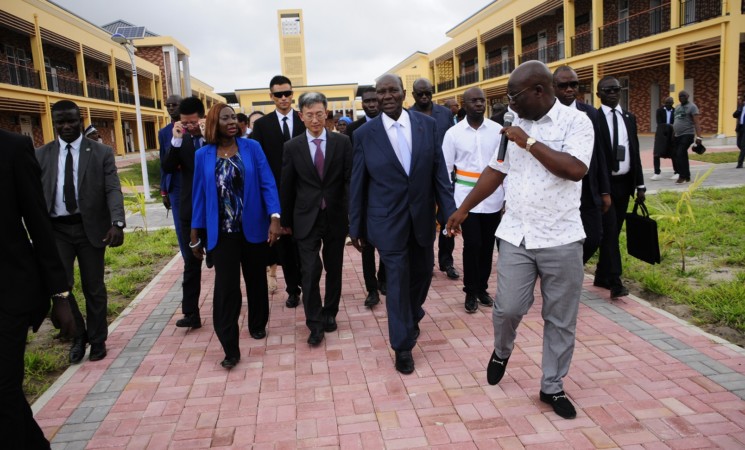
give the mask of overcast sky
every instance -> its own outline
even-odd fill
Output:
[[[57,4],[99,26],[121,19],[160,35],[171,35],[190,50],[190,67],[192,75],[213,86],[218,93],[238,89],[267,87],[269,79],[280,71],[277,17],[277,9],[303,9],[308,85],[347,83],[372,84],[374,79],[416,51],[429,52],[447,41],[446,32],[492,1],[490,0],[355,0],[339,1],[317,0],[135,0],[121,1],[83,0],[52,0]]]

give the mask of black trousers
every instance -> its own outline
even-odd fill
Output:
[[[501,212],[494,213],[470,213],[462,224],[463,246],[463,274],[464,286],[463,291],[467,294],[477,295],[488,292],[488,281],[491,273],[493,262],[493,254],[495,243],[495,232],[501,220]]]
[[[691,134],[687,134],[674,137],[674,154],[673,156],[676,163],[676,170],[681,178],[690,179],[690,168],[688,154],[688,150],[694,142],[695,135]]]
[[[596,272],[596,277],[614,287],[621,286],[622,265],[619,244],[619,235],[625,219],[630,199],[630,192],[634,191],[633,177],[629,174],[610,177],[612,206],[602,217],[603,229],[598,264]]]
[[[603,235],[603,216],[601,207],[594,206],[589,208],[580,209],[581,218],[586,236],[583,245],[583,264],[586,264],[589,259],[595,254],[601,244]]]
[[[335,317],[338,313],[342,287],[342,266],[346,232],[344,224],[330,223],[326,211],[319,211],[316,221],[307,237],[295,240],[299,251],[302,282],[303,303],[306,319],[306,324],[311,331],[322,331],[324,322],[324,317],[329,316]],[[320,281],[323,268],[326,272],[325,285],[325,295],[322,303],[320,289]]]
[[[741,131],[737,133],[737,145],[740,150],[737,163],[737,167],[742,167],[745,160],[745,131]],[[745,127],[745,125],[741,125],[741,127]]]
[[[107,293],[104,281],[104,265],[105,247],[99,248],[93,246],[85,233],[82,223],[61,223],[52,219],[58,251],[70,286],[74,285],[74,263],[77,258],[80,274],[82,291],[84,295],[86,307],[86,318],[85,322],[76,302],[71,302],[72,313],[77,327],[76,336],[86,336],[90,343],[99,344],[105,342],[108,334],[107,313]]]
[[[24,353],[30,321],[30,315],[16,316],[11,316],[0,310],[0,368],[0,400],[0,433],[3,437],[3,448],[12,449],[49,449],[50,445],[34,418],[32,411],[25,397],[22,386],[24,375]]]
[[[199,314],[199,299],[201,291],[201,277],[202,261],[194,257],[190,248],[187,252],[181,252],[184,259],[184,265],[182,287],[182,312],[184,315]],[[186,221],[181,221],[180,227],[181,239],[183,242],[190,243],[191,224]]]
[[[248,332],[265,331],[269,316],[268,292],[266,274],[266,262],[268,246],[265,242],[254,244],[247,241],[242,233],[220,233],[217,244],[212,251],[215,274],[215,280],[213,300],[213,319],[215,332],[224,350],[226,358],[240,357],[239,340],[239,326],[238,321],[241,309],[242,297],[240,282],[241,271],[246,287],[246,294],[248,309]]]
[[[443,235],[441,231],[438,234],[438,260],[439,268],[443,269],[453,265],[454,262],[453,257],[455,242],[454,238]],[[438,208],[437,215],[437,219],[439,223],[446,223],[449,217],[444,217],[444,215]]]
[[[658,156],[653,156],[654,174],[661,174],[661,158]],[[673,168],[674,173],[679,173],[677,169],[677,162],[675,157],[672,157],[671,160]]]
[[[363,248],[361,256],[362,260],[363,275],[366,289],[369,292],[377,292],[379,283],[382,284],[386,282],[385,266],[381,258],[378,265],[377,278],[375,270],[375,249],[369,242],[367,245]]]
[[[286,293],[298,295],[301,293],[301,283],[300,260],[297,245],[294,238],[289,236],[285,236],[277,242],[277,253],[284,277],[286,285]]]

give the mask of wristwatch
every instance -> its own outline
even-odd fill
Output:
[[[122,229],[125,227],[125,223],[122,221],[114,221],[112,224],[112,225],[117,227],[121,229]]]
[[[528,137],[527,141],[526,142],[525,150],[529,153],[532,146],[533,145],[538,141],[532,137]]]
[[[280,218],[280,214],[278,213],[272,213],[270,217],[273,218],[281,219]]]

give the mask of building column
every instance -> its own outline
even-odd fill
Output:
[[[517,18],[513,18],[513,32],[514,62],[515,68],[521,63],[520,56],[522,53],[522,33],[521,26],[519,26],[517,22]]]
[[[600,31],[604,23],[604,19],[603,0],[592,0],[592,22],[591,20],[592,29],[592,50],[596,50],[600,49]],[[670,3],[676,3],[678,0],[674,0]]]
[[[79,79],[82,84],[83,96],[87,98],[88,97],[87,74],[86,74],[84,58],[82,43],[79,43],[79,48],[76,54],[76,59],[78,74]]]
[[[124,155],[126,151],[126,147],[124,139],[122,120],[121,113],[121,108],[117,107],[115,115],[113,127],[115,134],[115,147],[116,155],[120,156]]]
[[[460,71],[460,58],[459,56],[455,54],[455,50],[452,50],[453,72],[454,89],[460,87],[459,79]]]
[[[118,81],[116,71],[116,65],[113,48],[111,51],[111,57],[108,69],[109,75],[109,87],[113,90],[114,102],[119,103]]]
[[[38,15],[34,13],[34,35],[30,36],[30,44],[32,55],[33,65],[35,69],[39,71],[40,81],[40,89],[47,91],[48,87],[45,71],[44,52],[43,53],[42,39],[40,33],[40,27],[38,23]]]
[[[734,21],[729,23],[723,22],[721,26],[720,56],[719,79],[719,90],[718,115],[717,134],[723,136],[727,135],[735,137],[732,114],[737,109],[736,94],[739,93],[738,88],[740,37],[740,30],[737,24],[739,23]]]
[[[564,58],[566,59],[573,56],[573,49],[572,40],[576,34],[575,19],[575,2],[572,0],[563,0],[563,12],[564,34]]]
[[[479,30],[477,30],[477,59],[478,81],[483,83],[484,77],[484,71],[487,65],[486,60],[486,55],[485,46],[481,39],[481,34]]]
[[[183,75],[184,83],[183,92],[183,96],[186,97],[192,96],[192,90],[190,80],[189,58],[188,55],[182,55],[179,59],[181,60],[183,68]]]
[[[670,2],[670,15],[671,13],[670,22],[670,29],[672,30],[676,29],[680,27],[680,1],[675,0]]]
[[[669,85],[670,96],[676,98],[676,93],[684,89],[685,71],[685,61],[677,59],[677,46],[673,45],[670,49],[670,87]]]
[[[600,79],[600,74],[599,67],[597,63],[593,63],[592,67],[593,71],[593,83],[591,86],[591,93],[592,103],[595,108],[599,108],[601,104],[599,97],[597,97],[596,92],[596,84]]]

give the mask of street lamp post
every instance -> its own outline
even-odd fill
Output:
[[[134,56],[134,45],[131,40],[118,33],[111,35],[111,40],[121,45],[126,49],[130,59],[132,68],[132,76],[136,113],[136,120],[142,175],[145,200],[150,201],[151,199],[147,167],[142,120],[138,83],[137,71]]]

